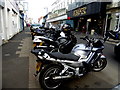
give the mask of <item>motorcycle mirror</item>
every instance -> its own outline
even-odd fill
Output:
[[[65,33],[61,32],[60,35],[63,37],[65,37]]]

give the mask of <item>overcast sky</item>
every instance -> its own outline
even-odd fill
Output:
[[[28,17],[30,17],[34,19],[36,21],[37,21],[39,17],[43,16],[45,13],[46,12],[44,8],[49,7],[50,7],[53,2],[57,0],[24,0],[28,2],[28,9],[29,13],[28,11]],[[115,1],[120,1],[120,0],[112,0]],[[104,1],[105,0],[103,0],[103,1]]]
[[[31,17],[35,19],[33,20],[37,20],[39,17],[44,15],[46,11],[45,11],[44,7],[45,8],[49,6],[51,6],[51,4],[56,0],[28,0],[28,17]]]

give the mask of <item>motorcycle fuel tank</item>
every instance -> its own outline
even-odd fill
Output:
[[[82,58],[87,58],[88,54],[89,55],[91,48],[92,47],[86,47],[86,45],[84,44],[77,44],[77,45],[73,47],[72,52],[73,53],[76,55],[81,57]]]

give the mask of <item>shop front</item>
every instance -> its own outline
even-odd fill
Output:
[[[119,2],[115,2],[111,4],[107,7],[106,14],[106,25],[105,29],[106,31],[113,30],[119,30],[120,28],[120,0]]]
[[[96,33],[101,34],[103,34],[104,27],[105,15],[106,15],[105,11],[106,7],[106,3],[102,2],[93,2],[86,5],[84,5],[80,7],[75,9],[68,12],[68,17],[70,17],[70,19],[74,21],[74,29],[77,31],[83,32],[83,33],[87,32],[90,33],[92,29],[93,30],[94,29]]]

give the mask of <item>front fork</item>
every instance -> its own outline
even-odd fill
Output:
[[[102,53],[98,53],[98,56],[94,62],[91,63],[96,63],[101,64],[98,62],[99,58],[102,59],[106,59],[106,58]]]

